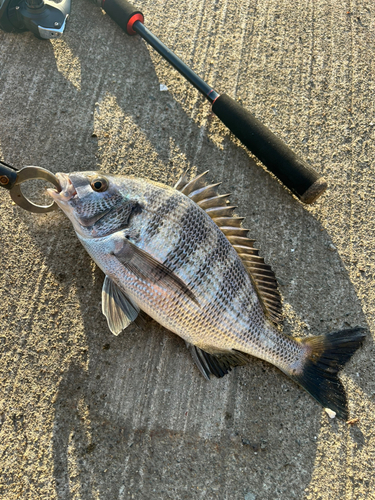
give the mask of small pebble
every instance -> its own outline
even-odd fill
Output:
[[[256,500],[256,495],[251,492],[249,492],[245,495],[244,500]]]
[[[336,412],[335,412],[332,410],[328,408],[325,408],[325,410],[329,417],[332,419],[336,417]]]

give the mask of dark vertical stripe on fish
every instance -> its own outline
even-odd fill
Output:
[[[150,241],[160,230],[163,225],[167,220],[167,216],[181,203],[181,197],[175,194],[173,194],[168,198],[160,205],[156,208],[155,213],[152,217],[148,223],[145,233]]]
[[[212,273],[212,268],[217,264],[224,264],[226,261],[231,250],[231,246],[222,233],[218,230],[217,236],[218,236],[216,244],[213,248],[211,252],[207,256],[205,260],[202,264],[194,273],[194,287],[198,287],[203,285],[208,286],[210,281],[211,277],[218,278],[218,276],[214,273]]]
[[[218,291],[218,296],[223,296],[225,301],[230,304],[239,296],[243,293],[248,296],[249,289],[250,285],[249,281],[246,275],[247,273],[239,259],[235,259],[229,266],[224,273],[222,277],[221,285]]]
[[[237,332],[238,338],[242,340],[248,335],[248,325],[240,326],[243,318],[246,318],[256,305],[256,295],[246,271],[242,263],[238,257],[228,263],[228,266],[221,278],[221,284],[213,300],[219,308],[222,314],[226,315],[229,309],[233,308],[233,303],[237,301],[236,306],[236,311],[233,311],[232,321],[233,327]]]
[[[181,231],[179,239],[172,250],[167,255],[163,265],[165,265],[174,272],[186,264],[194,252],[202,246],[210,230],[210,226],[207,222],[205,214],[201,212],[199,208],[195,206],[189,206],[180,221],[181,226],[180,231]]]

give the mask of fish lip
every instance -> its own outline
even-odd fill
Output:
[[[77,193],[70,179],[68,174],[62,173],[57,173],[56,176],[59,182],[61,187],[60,191],[51,188],[47,189],[47,193],[57,202],[67,202],[77,195]]]

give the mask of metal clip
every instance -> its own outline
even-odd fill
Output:
[[[21,190],[20,185],[24,182],[35,179],[45,180],[51,183],[60,191],[61,187],[57,177],[49,171],[41,167],[35,166],[27,166],[17,172],[17,178],[15,184],[10,190],[10,195],[13,201],[22,208],[34,213],[45,213],[58,209],[57,203],[53,202],[49,205],[44,206],[35,204],[25,197]]]

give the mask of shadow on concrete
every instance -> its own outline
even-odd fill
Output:
[[[300,499],[310,481],[320,427],[321,408],[313,399],[275,368],[255,359],[246,367],[236,369],[225,378],[206,383],[196,369],[181,339],[152,322],[143,331],[132,325],[117,338],[110,334],[99,308],[102,274],[100,270],[95,270],[90,284],[84,271],[90,267],[90,259],[83,252],[78,258],[78,264],[82,269],[73,280],[69,277],[65,286],[74,287],[78,292],[88,349],[84,363],[72,363],[60,382],[55,405],[54,446],[54,467],[58,499],[71,499],[79,490],[79,498],[90,500],[96,498],[183,498],[190,499],[245,498],[246,492],[254,492],[257,499],[285,498]],[[73,263],[58,265],[64,260],[56,255],[49,268],[57,275],[75,267]],[[347,301],[353,315],[364,320],[359,301],[353,302],[353,288]],[[342,431],[336,420],[328,423],[332,432],[340,435]],[[342,287],[344,275],[330,285],[337,289]],[[351,439],[364,441],[357,428]],[[343,315],[343,326],[348,326],[348,316]],[[352,287],[347,277],[346,290]],[[316,278],[324,281],[324,272]],[[327,238],[327,234],[320,232],[322,239]]]

